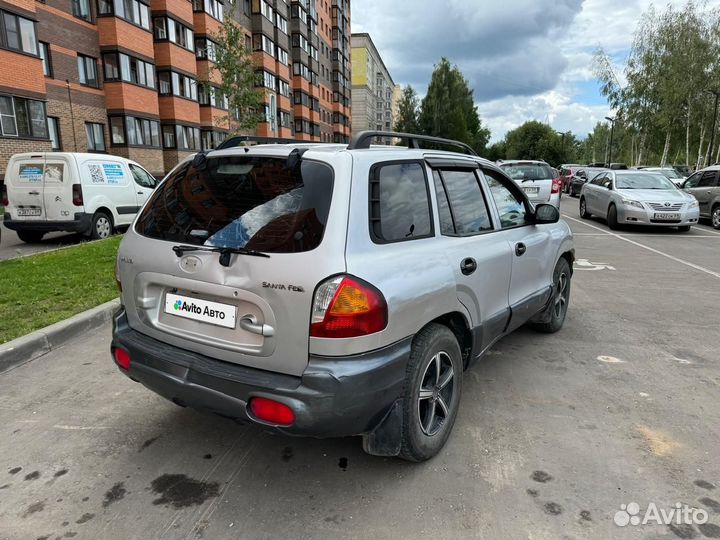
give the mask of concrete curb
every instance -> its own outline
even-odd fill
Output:
[[[61,346],[77,336],[94,329],[111,320],[113,314],[120,305],[119,298],[111,301],[29,334],[11,341],[0,346],[0,373],[7,371],[12,368],[36,359]]]

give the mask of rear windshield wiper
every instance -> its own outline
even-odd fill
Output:
[[[212,247],[204,246],[178,245],[172,248],[175,253],[179,257],[188,252],[197,251],[216,252],[220,254],[219,261],[222,266],[228,267],[230,263],[230,257],[232,254],[236,254],[260,257],[266,258],[270,258],[270,255],[259,251],[240,247]]]

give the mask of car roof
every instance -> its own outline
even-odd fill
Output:
[[[531,160],[504,160],[500,163],[497,164],[501,167],[508,165],[549,165],[547,162],[540,160]]]
[[[350,155],[375,156],[379,160],[397,159],[400,153],[403,159],[411,159],[423,160],[429,157],[436,157],[472,161],[494,169],[498,169],[498,165],[484,158],[478,156],[443,150],[410,148],[402,146],[374,145],[366,149],[355,149],[349,150],[347,144],[313,143],[293,143],[291,144],[260,144],[249,146],[238,146],[221,150],[213,150],[208,153],[208,157],[215,157],[239,155],[260,155],[280,157],[287,157],[295,150],[305,150],[302,156],[323,158],[322,156],[345,153]]]
[[[56,158],[73,157],[80,160],[89,159],[115,161],[123,161],[132,162],[133,160],[120,156],[109,154],[100,153],[66,152],[27,152],[23,153],[18,153],[13,155],[12,158],[24,159],[41,158]]]

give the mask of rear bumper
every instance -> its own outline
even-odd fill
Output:
[[[12,220],[10,215],[6,212],[3,222],[4,226],[10,230],[19,231],[54,232],[59,231],[84,233],[90,229],[92,218],[92,214],[80,213],[74,213],[74,220],[62,221],[24,220]]]
[[[180,405],[238,420],[250,421],[290,435],[321,437],[335,437],[366,434],[381,423],[395,401],[402,396],[407,361],[410,353],[411,337],[385,348],[365,354],[342,357],[320,357],[311,355],[305,372],[299,377],[250,368],[217,360],[158,341],[129,328],[126,312],[122,309],[114,316],[112,350],[119,347],[129,352],[131,359],[129,372],[119,368],[121,372],[162,396]],[[297,420],[291,427],[269,425],[253,417],[247,406],[250,399],[255,396],[268,398],[284,403],[293,409]]]

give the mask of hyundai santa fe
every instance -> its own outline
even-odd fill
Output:
[[[115,316],[111,352],[120,371],[176,404],[255,424],[290,435],[321,437],[361,436],[367,453],[422,462],[438,453],[450,435],[460,404],[464,371],[502,337],[528,322],[543,333],[561,329],[568,309],[574,252],[572,234],[553,205],[531,205],[524,192],[494,164],[482,159],[461,143],[405,134],[409,148],[372,146],[373,137],[399,135],[373,132],[360,134],[350,145],[284,144],[225,149],[198,154],[177,166],[158,187],[121,242],[116,268],[123,306]],[[421,149],[419,143],[428,140],[435,145],[457,145],[462,152]]]

